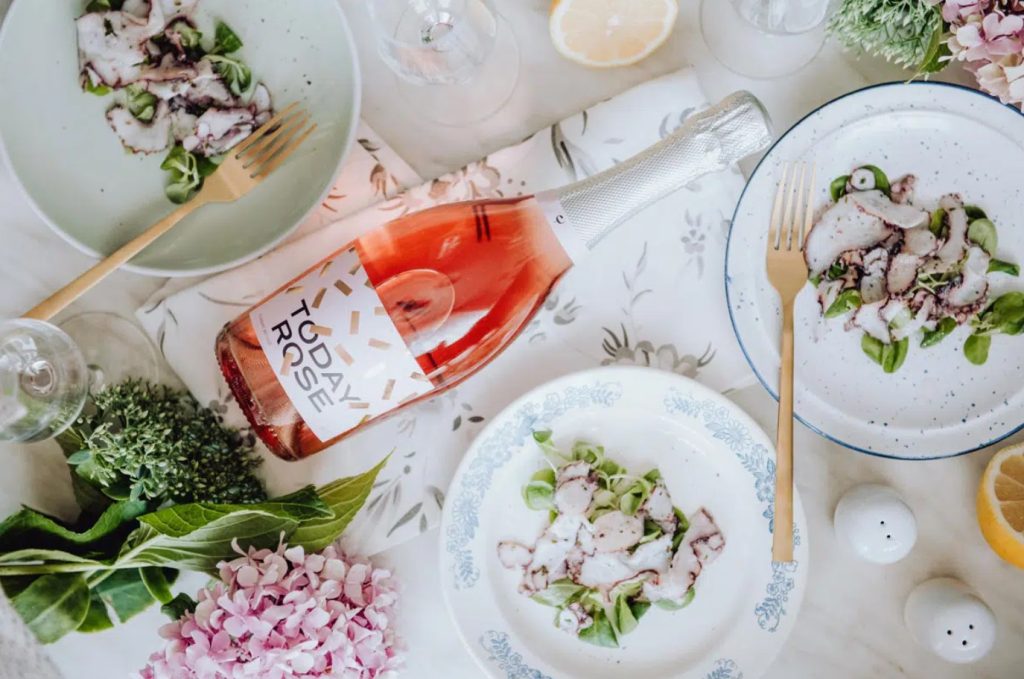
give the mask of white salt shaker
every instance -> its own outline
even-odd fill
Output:
[[[912,511],[892,488],[877,484],[863,484],[855,487],[846,492],[837,505],[834,516],[834,525],[837,536],[848,544],[862,558],[873,563],[888,564],[901,560],[910,552],[916,541],[917,535],[916,519]]]
[[[922,583],[911,592],[906,604],[904,615],[906,624],[915,640],[945,660],[956,663],[971,663],[985,656],[993,646],[996,634],[996,619],[990,608],[974,594],[964,583],[952,578],[936,578]]]

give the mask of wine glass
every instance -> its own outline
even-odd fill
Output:
[[[0,440],[28,442],[46,439],[60,434],[79,416],[88,395],[90,382],[89,370],[84,357],[72,339],[58,327],[41,321],[21,319],[0,322]]]
[[[741,75],[753,78],[776,78],[795,72],[811,61],[819,52],[824,42],[825,34],[824,23],[835,0],[703,0],[701,7],[701,27],[705,42],[716,59],[729,69]]]
[[[370,0],[369,5],[381,58],[397,76],[398,89],[416,114],[440,124],[455,126],[481,121],[493,115],[508,102],[517,83],[520,65],[519,49],[514,34],[491,0]]]

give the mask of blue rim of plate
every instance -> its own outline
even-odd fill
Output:
[[[732,242],[733,227],[747,190],[764,163],[771,155],[775,148],[791,133],[817,112],[841,100],[873,90],[893,87],[916,86],[951,88],[976,95],[997,105],[1009,109],[1024,117],[1024,111],[1010,105],[1004,104],[997,99],[978,90],[960,84],[926,81],[891,81],[867,86],[838,96],[808,112],[776,139],[758,162],[747,181],[740,195],[733,213],[727,237],[723,283],[725,288],[727,308],[735,337],[748,364],[762,386],[776,402],[780,398],[771,388],[750,357],[736,325],[730,295],[729,255]],[[826,439],[851,450],[876,457],[912,462],[947,459],[972,453],[994,445],[1024,430],[1024,421],[1005,433],[976,447],[944,455],[911,458],[866,449],[833,436],[803,418],[794,409],[794,417],[806,427]]]

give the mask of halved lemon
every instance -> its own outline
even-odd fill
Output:
[[[555,48],[568,59],[587,66],[600,67],[612,67],[633,64],[645,58],[665,42],[673,29],[678,12],[677,0],[554,0],[550,10],[549,29]]]
[[[986,468],[977,497],[977,510],[979,526],[985,538],[994,551],[1002,558],[1013,565],[1024,568],[1024,443],[1006,448],[995,455]]]

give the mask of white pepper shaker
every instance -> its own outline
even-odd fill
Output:
[[[916,542],[917,534],[916,520],[912,511],[892,488],[877,484],[863,484],[852,488],[844,494],[837,505],[834,516],[834,526],[838,538],[848,544],[854,552],[867,561],[882,564],[894,563],[908,555]]]
[[[995,641],[997,625],[996,619],[990,608],[961,581],[951,578],[936,578],[922,583],[913,590],[907,600],[904,614],[905,622],[915,640],[945,660],[956,663],[971,663],[981,658],[989,652]]]

